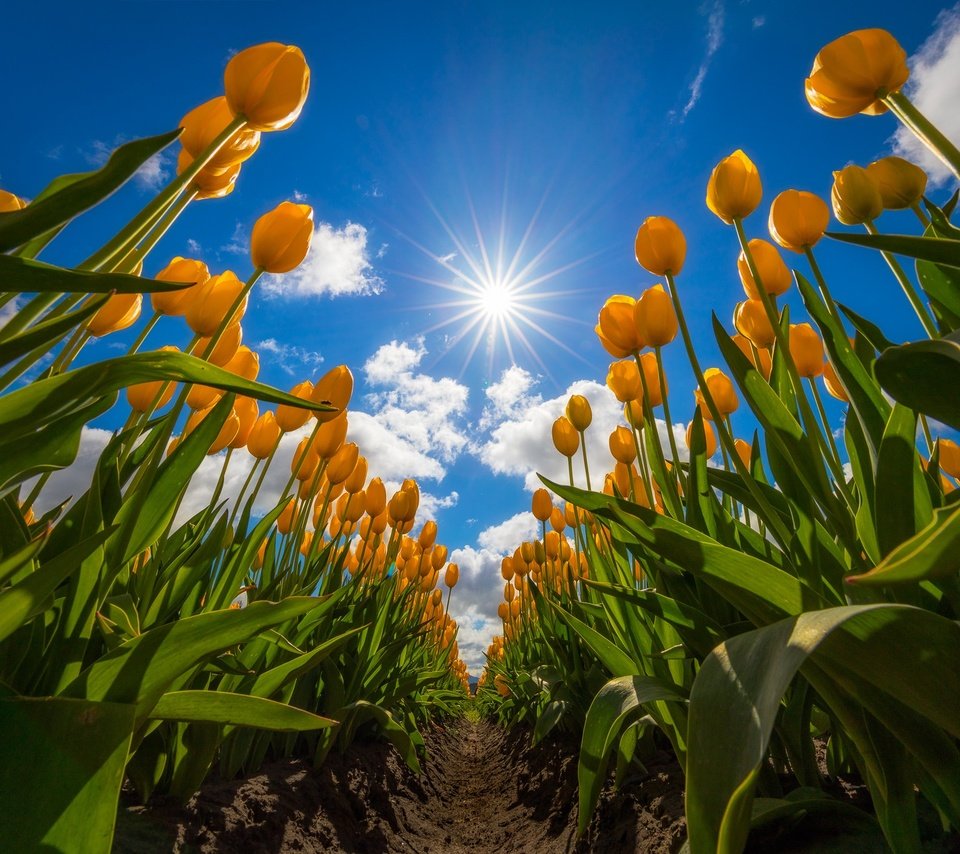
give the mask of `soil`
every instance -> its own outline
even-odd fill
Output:
[[[617,793],[606,789],[585,840],[577,840],[577,744],[555,741],[531,748],[527,732],[506,732],[490,723],[461,720],[425,733],[427,756],[421,776],[411,773],[389,744],[354,744],[346,756],[331,755],[319,770],[299,759],[270,762],[257,774],[242,780],[211,780],[185,807],[165,802],[121,809],[113,854],[146,854],[150,852],[272,852],[324,852],[436,854],[484,854],[488,852],[605,852],[677,852],[685,837],[682,770],[670,754],[660,752],[647,765],[647,775],[630,781]]]

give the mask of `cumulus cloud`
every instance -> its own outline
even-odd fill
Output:
[[[384,282],[374,271],[370,258],[367,229],[360,224],[349,222],[340,229],[329,223],[321,222],[316,225],[310,250],[305,260],[299,267],[287,274],[266,277],[264,292],[275,296],[294,297],[361,295],[377,294],[383,290]]]
[[[480,429],[484,430],[505,419],[516,417],[519,413],[540,401],[540,396],[531,394],[537,380],[526,370],[515,365],[504,370],[499,380],[488,387],[485,392],[488,402],[483,411],[479,424]]]
[[[478,535],[477,541],[481,548],[502,555],[513,552],[521,541],[534,539],[538,535],[539,523],[532,512],[524,511],[484,530]]]
[[[960,74],[960,4],[939,13],[935,21],[934,31],[909,60],[911,75],[905,91],[921,112],[925,115],[953,142],[960,145],[960,111],[956,107],[956,89]],[[951,180],[952,174],[907,128],[899,127],[891,139],[893,152],[918,164],[926,170],[934,184],[943,185]]]

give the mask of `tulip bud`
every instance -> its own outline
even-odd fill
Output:
[[[142,303],[142,294],[115,294],[109,297],[106,301],[88,322],[87,329],[90,334],[97,337],[101,337],[111,333],[124,330],[134,324],[140,316]]]
[[[275,274],[286,273],[299,266],[307,255],[313,236],[313,210],[311,206],[284,201],[273,210],[264,214],[256,221],[251,234],[251,258],[254,267]]]
[[[880,193],[884,209],[893,210],[910,208],[922,199],[926,188],[927,176],[923,169],[904,159],[896,156],[888,156],[875,161],[866,167],[867,174],[873,179]]]
[[[819,336],[807,322],[799,324],[790,324],[789,335],[789,346],[790,354],[801,377],[810,378],[823,374],[824,358],[824,350],[823,343]]]
[[[560,416],[554,423],[552,429],[552,437],[554,445],[557,451],[568,458],[574,456],[579,448],[579,435],[568,418],[564,416]]]
[[[358,456],[357,462],[352,472],[344,482],[344,487],[347,492],[351,494],[355,494],[361,491],[366,480],[367,470],[367,462],[364,456]]]
[[[541,522],[545,522],[550,518],[553,508],[552,500],[549,492],[543,488],[538,488],[534,493],[532,499],[532,511],[535,518]]]
[[[756,167],[743,151],[739,149],[725,158],[714,168],[708,183],[706,198],[706,204],[711,211],[727,224],[732,224],[735,219],[742,219],[752,213],[760,203],[762,196],[762,188],[759,174]]]
[[[26,207],[26,202],[18,196],[0,189],[0,213],[12,212],[20,210]]]
[[[900,89],[909,77],[905,51],[891,34],[881,29],[864,29],[849,33],[823,47],[816,56],[810,75],[805,82],[805,92],[808,102],[815,111],[829,117],[842,118],[861,113],[877,116],[888,109],[880,99]]]
[[[775,334],[765,309],[761,301],[757,299],[750,299],[737,304],[733,318],[734,325],[738,332],[759,349],[765,349],[771,347],[775,341]]]
[[[354,443],[345,443],[329,460],[325,473],[328,480],[331,484],[339,484],[346,480],[355,467],[359,454],[359,447]]]
[[[325,403],[334,407],[338,410],[346,409],[352,395],[354,381],[351,371],[344,365],[339,365],[329,371],[317,381],[311,396],[312,401],[316,403]],[[337,416],[338,413],[315,413],[319,421],[328,421]]]
[[[365,494],[365,509],[369,516],[374,517],[379,516],[384,510],[386,506],[386,498],[385,489],[380,478],[378,477],[371,480],[367,487]]]
[[[734,446],[737,454],[746,469],[750,470],[752,458],[752,448],[750,444],[741,439],[735,439]]]
[[[606,384],[614,394],[618,401],[625,403],[629,401],[639,399],[642,395],[642,390],[639,369],[635,361],[630,359],[610,363],[606,379]]]
[[[211,352],[207,355],[205,361],[223,368],[234,356],[242,343],[242,325],[238,322],[230,325],[226,328]],[[201,336],[191,350],[191,354],[202,359],[210,346],[211,338]]]
[[[821,239],[829,224],[829,210],[826,204],[819,196],[805,191],[787,190],[778,195],[772,203],[768,220],[768,229],[774,240],[783,248],[800,253],[813,246]]]
[[[205,336],[212,336],[233,304],[243,291],[245,287],[230,270],[212,277],[198,289],[193,299],[189,302],[185,315],[186,322],[195,333]],[[243,315],[246,309],[247,301],[245,296],[236,313],[231,319],[231,323],[237,322]]]
[[[277,528],[280,533],[285,535],[289,533],[293,526],[295,511],[296,507],[294,499],[290,497],[280,514],[276,522]]]
[[[234,449],[239,449],[246,446],[259,415],[259,407],[256,400],[245,396],[235,398],[234,411],[238,418],[239,423],[238,432],[228,446]]]
[[[724,372],[717,368],[709,368],[704,373],[704,379],[708,390],[721,416],[725,417],[735,412],[740,404],[732,382]],[[701,389],[697,388],[695,392],[696,401],[705,419],[712,420],[712,414],[706,405]]]
[[[183,129],[179,139],[184,151],[191,160],[202,154],[227,127],[233,120],[234,116],[224,96],[218,96],[198,106],[185,115],[179,124]],[[211,174],[221,173],[249,158],[259,148],[260,134],[254,129],[241,129],[216,153],[205,167]]]
[[[960,478],[960,447],[952,440],[940,437],[937,441],[937,445],[939,449],[939,462],[942,469],[949,475],[954,478]]]
[[[199,170],[194,176],[191,182],[195,194],[194,200],[205,200],[225,197],[233,192],[242,167],[242,162],[236,162],[224,169],[212,169],[209,165]],[[195,158],[186,150],[182,150],[178,156],[176,172],[179,176],[191,166]]]
[[[278,404],[276,414],[277,423],[283,432],[291,432],[300,428],[309,420],[311,414],[310,410],[286,404]],[[309,400],[314,389],[313,384],[307,380],[294,385],[288,393],[303,400]]]
[[[792,279],[791,274],[775,246],[764,240],[757,238],[748,241],[749,251],[765,290],[769,295],[778,296],[789,290]],[[760,299],[760,293],[753,276],[745,253],[741,251],[737,261],[738,271],[744,291],[750,299]]]
[[[455,563],[450,563],[447,567],[444,578],[445,585],[450,589],[451,589],[457,585],[459,578],[459,566]]]
[[[634,319],[634,309],[636,302],[631,296],[615,295],[607,299],[600,311],[595,331],[603,347],[616,358],[622,358],[640,350],[644,346],[644,342],[639,336]]]
[[[129,386],[126,390],[127,401],[133,410],[139,412],[146,412],[163,389],[163,395],[156,404],[155,409],[161,409],[170,402],[177,383],[161,380],[140,383]],[[180,352],[176,346],[165,346],[160,348],[160,352]]]
[[[171,262],[153,277],[157,280],[166,282],[193,283],[192,287],[170,292],[154,292],[150,296],[152,306],[155,311],[168,316],[182,315],[198,288],[211,277],[206,264],[201,261],[175,256]]]
[[[312,481],[320,464],[320,460],[310,442],[310,437],[305,437],[299,442],[290,462],[291,474],[298,480],[302,482]]]
[[[769,350],[756,348],[751,343],[743,334],[735,334],[732,339],[741,351],[765,379],[769,380],[772,367],[772,360]]]
[[[617,462],[629,465],[636,459],[637,453],[632,431],[625,427],[618,425],[610,435],[609,440],[609,448],[612,456]]]
[[[569,399],[565,411],[566,417],[577,431],[582,433],[590,426],[592,419],[592,412],[589,401],[582,395],[572,395]]]
[[[231,410],[220,431],[211,444],[207,452],[209,456],[218,453],[229,445],[239,430],[240,424],[239,419],[235,411]],[[198,427],[201,422],[212,412],[212,407],[207,409],[194,411],[188,418],[184,428],[184,435],[188,434]]]
[[[257,459],[265,459],[273,453],[281,434],[273,413],[268,411],[259,416],[255,422],[247,439],[247,448],[250,454]]]
[[[250,130],[273,131],[287,129],[299,116],[307,96],[310,80],[310,71],[302,52],[298,47],[269,42],[245,49],[231,58],[226,67],[224,78],[225,96],[234,115],[245,117]]]
[[[206,409],[214,405],[223,395],[223,391],[209,386],[201,385],[192,385],[189,389],[186,399],[187,405],[194,410],[201,410]]]
[[[668,392],[668,386],[664,375],[664,384],[662,388],[660,382],[660,373],[655,354],[651,352],[646,352],[640,358],[643,378],[642,382],[645,384],[649,405],[654,408],[661,405],[664,397]]]
[[[437,534],[437,523],[432,520],[425,523],[418,538],[418,543],[421,549],[425,551],[433,546],[435,542]]]
[[[348,427],[348,421],[346,412],[340,412],[332,420],[321,423],[316,433],[314,448],[322,459],[330,459],[345,441]]]
[[[673,341],[678,331],[678,323],[672,300],[666,293],[662,285],[658,284],[645,290],[636,304],[634,310],[634,319],[639,338],[652,348],[662,347]]]
[[[639,431],[644,429],[644,415],[642,406],[639,401],[629,401],[624,406],[624,417],[628,424],[634,429]]]
[[[831,364],[828,362],[823,365],[822,376],[826,390],[833,398],[849,404],[849,398],[843,385]]]
[[[715,455],[717,448],[717,439],[711,424],[709,421],[703,420],[702,423],[706,441],[706,457],[709,459]],[[685,436],[685,440],[688,450],[691,450],[694,421],[688,424]]]
[[[414,501],[414,497],[412,493],[401,489],[391,498],[388,504],[388,511],[392,519],[399,523],[411,521],[415,518],[416,508]]]
[[[553,507],[551,511],[550,524],[554,531],[558,532],[563,532],[566,526],[565,516],[562,510],[557,507]]]
[[[228,362],[224,365],[224,369],[249,381],[254,381],[257,377],[259,373],[259,356],[248,347],[244,345],[239,347],[235,353]]]
[[[831,198],[835,217],[842,223],[848,225],[857,225],[872,222],[883,211],[883,202],[877,185],[865,169],[855,165],[850,165],[841,170],[834,172],[834,182],[831,193]]]
[[[635,240],[635,251],[636,259],[641,266],[656,276],[677,275],[681,272],[685,260],[686,248],[686,241],[683,233],[674,221],[664,216],[653,216],[645,219],[638,230]]]

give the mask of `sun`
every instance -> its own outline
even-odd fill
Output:
[[[481,288],[477,298],[478,306],[488,318],[499,319],[511,316],[518,309],[519,301],[508,283],[494,277],[494,279],[480,282]]]

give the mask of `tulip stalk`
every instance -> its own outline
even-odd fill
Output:
[[[670,447],[673,460],[673,469],[682,489],[686,486],[685,479],[679,467],[679,456],[678,447],[674,433],[672,419],[670,414],[666,382],[662,356],[662,347],[654,347],[658,373],[658,379],[660,386],[665,419]]]
[[[889,107],[891,112],[932,152],[951,170],[956,177],[960,179],[960,149],[955,145],[925,117],[907,97],[898,91],[887,94],[882,100]]]
[[[826,436],[829,443],[830,450],[837,467],[842,473],[842,462],[839,450],[830,427],[830,423],[823,404],[822,397],[813,378],[809,376],[808,381],[817,410]]]
[[[932,339],[938,338],[939,334],[935,324],[929,315],[923,302],[909,278],[895,257],[885,250],[881,250],[881,254],[887,263],[894,276],[897,280],[921,323],[927,335]],[[867,221],[863,223],[866,231],[873,236],[879,233],[872,221]]]
[[[812,247],[804,245],[803,250],[807,258],[814,276],[819,288],[821,296],[827,308],[841,329],[844,329],[843,319],[828,287],[819,265],[813,252]]]

